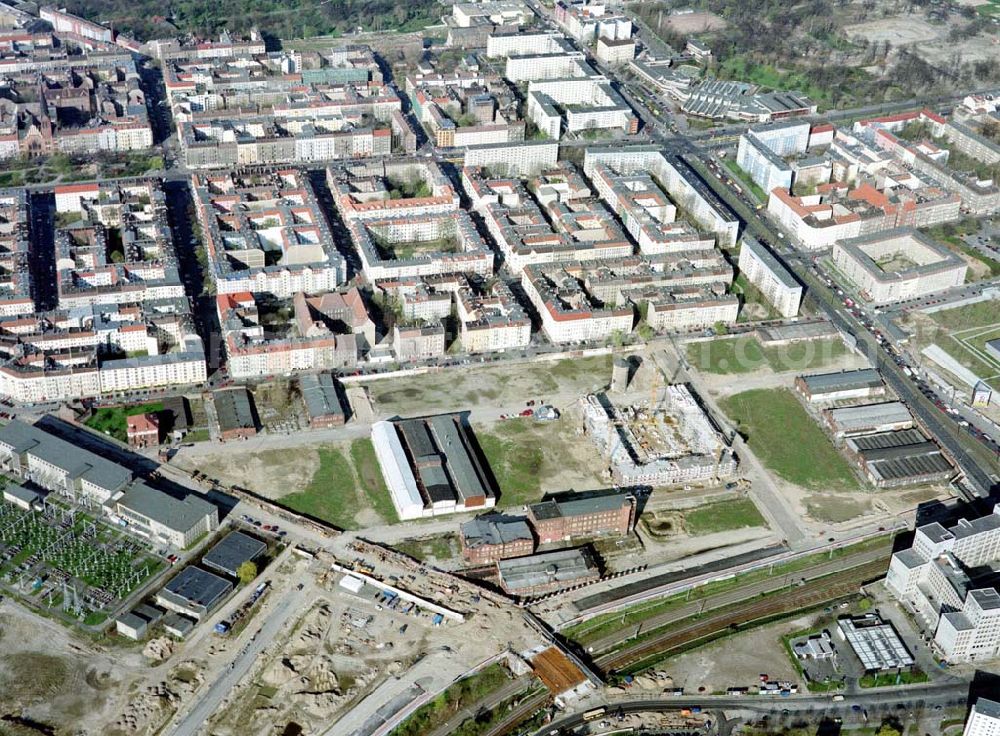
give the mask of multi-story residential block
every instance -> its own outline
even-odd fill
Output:
[[[193,179],[197,215],[202,230],[211,276],[218,294],[269,293],[280,299],[289,299],[297,292],[315,294],[334,290],[346,280],[346,263],[336,248],[326,220],[307,177],[299,171],[278,170],[264,173],[196,175]]]
[[[757,287],[768,301],[782,317],[789,318],[797,315],[802,301],[803,289],[801,285],[768,248],[752,237],[745,235],[742,241],[738,263],[740,272],[746,276],[750,283]]]
[[[227,31],[222,32],[216,40],[200,40],[194,44],[187,44],[175,38],[158,39],[149,41],[146,45],[148,51],[154,58],[165,61],[177,59],[206,59],[236,57],[251,57],[265,54],[266,46],[263,37],[257,28],[252,28],[247,38],[235,38]]]
[[[392,341],[393,351],[397,360],[403,362],[441,357],[445,352],[445,332],[443,324],[439,323],[406,325],[397,323],[394,327]]]
[[[877,188],[873,182],[865,181],[853,188],[843,183],[832,183],[819,186],[815,194],[796,196],[784,189],[775,189],[768,200],[768,210],[795,238],[804,248],[817,249],[831,246],[836,241],[875,234],[901,227],[924,227],[957,219],[960,213],[961,197],[943,189],[935,183],[915,181],[913,176],[906,176],[903,182],[885,176],[878,182],[883,188]]]
[[[206,58],[198,57],[168,61],[165,71],[165,85],[188,166],[195,168],[231,167],[264,164],[308,163],[338,159],[385,155],[391,152],[394,139],[403,143],[409,128],[400,115],[401,101],[392,87],[383,83],[377,60],[368,49],[352,47],[324,52],[288,52]]]
[[[619,218],[643,255],[656,255],[714,248],[715,238],[701,234],[694,226],[684,221],[676,219],[677,209],[651,175],[645,172],[636,172],[629,174],[620,174],[610,167],[603,164],[596,164],[589,174],[597,194]]]
[[[736,323],[740,307],[739,298],[733,294],[726,293],[726,284],[719,283],[711,287],[701,285],[664,288],[649,288],[630,291],[625,294],[645,315],[644,320],[649,327],[659,332],[685,332],[704,329],[720,324],[731,325]]]
[[[439,147],[465,147],[475,145],[488,145],[520,142],[524,140],[525,124],[518,120],[518,100],[501,78],[493,75],[457,72],[452,74],[417,74],[406,77],[406,89],[415,114]]]
[[[905,605],[918,614],[934,634],[934,646],[947,661],[957,662],[991,659],[1000,654],[1000,595],[994,588],[977,585],[970,575],[980,568],[1000,560],[1000,504],[989,515],[970,521],[962,519],[954,526],[947,528],[936,522],[918,527],[912,546],[893,554],[885,583],[888,590]]]
[[[610,129],[633,135],[638,129],[638,120],[631,108],[605,77],[591,73],[586,75],[529,81],[528,90],[528,114],[537,127],[550,138],[557,140],[562,137],[564,122],[566,132],[575,133]]]
[[[615,66],[627,64],[634,59],[636,52],[636,43],[634,39],[613,39],[602,36],[597,41],[595,55],[598,60],[608,65]]]
[[[439,321],[455,313],[460,327],[461,349],[470,353],[501,351],[528,346],[531,335],[531,321],[524,309],[515,299],[506,283],[501,280],[484,280],[459,273],[431,276],[381,280],[375,283],[376,290],[397,305],[406,320],[425,322]]]
[[[463,168],[463,187],[485,222],[486,228],[508,267],[517,273],[527,265],[624,257],[631,254],[634,248],[604,204],[593,197],[588,185],[574,169],[563,166],[543,170],[530,184],[531,194],[519,179],[487,176],[483,169]]]
[[[527,265],[522,270],[522,286],[541,318],[542,329],[553,343],[581,343],[608,340],[617,334],[623,336],[632,332],[635,316],[631,304],[616,306],[606,304],[593,295],[586,278],[581,278],[585,268],[582,263],[570,263]]]
[[[39,17],[43,20],[49,22],[56,32],[72,34],[99,42],[114,43],[114,32],[108,28],[55,8],[51,6],[44,6],[39,9]]]
[[[838,269],[856,285],[863,298],[876,304],[885,304],[923,296],[963,284],[968,266],[961,257],[912,229],[901,228],[874,235],[837,242],[833,250],[833,260]]]
[[[972,706],[962,736],[998,736],[1000,732],[1000,702],[980,697]]]
[[[567,541],[575,539],[605,535],[625,536],[630,532],[636,520],[636,499],[631,493],[614,493],[572,498],[546,500],[527,506],[527,516],[540,544]]]
[[[90,154],[104,151],[119,152],[146,149],[153,145],[153,136],[139,73],[132,57],[121,53],[95,53],[82,56],[60,56],[40,60],[33,56],[17,57],[0,62],[12,100],[0,120],[0,158],[50,155],[55,153]]]
[[[488,167],[499,174],[507,176],[528,176],[533,175],[544,169],[557,165],[559,145],[557,141],[526,141],[515,146],[503,145],[489,145],[471,146],[465,149],[463,164],[465,168]]]
[[[485,276],[493,273],[493,255],[480,236],[468,212],[461,208],[458,194],[436,164],[415,159],[398,159],[379,163],[350,165],[327,169],[327,178],[338,213],[346,224],[366,276],[371,281],[458,272],[472,273]]]
[[[585,154],[584,173],[591,178],[596,166],[602,164],[612,168],[621,174],[644,172],[651,174],[677,205],[681,208],[703,229],[715,233],[719,246],[728,247],[736,244],[739,221],[702,181],[681,157],[667,154],[655,146],[588,147]]]
[[[27,191],[23,189],[0,190],[0,318],[5,318],[31,314],[35,312],[33,288],[29,263],[29,203]]]
[[[597,1],[575,2],[564,0],[557,0],[553,8],[553,18],[568,34],[581,44],[588,45],[600,38],[619,40],[629,39],[632,34],[632,22],[630,18],[615,12],[606,3]]]
[[[553,54],[572,49],[560,33],[553,31],[520,32],[516,30],[510,30],[490,34],[486,46],[486,56],[490,58],[509,57],[543,54]]]
[[[357,342],[353,333],[336,334],[318,313],[322,297],[310,298],[299,292],[292,298],[292,318],[285,323],[275,318],[281,311],[271,300],[246,293],[218,295],[217,303],[220,328],[225,348],[228,371],[235,379],[287,374],[292,372],[354,367],[358,357]]]
[[[142,180],[95,182],[56,186],[55,191],[56,215],[55,247],[56,277],[60,308],[66,309],[97,304],[119,304],[156,299],[176,299],[186,297],[179,273],[167,213],[166,197],[158,181]]]

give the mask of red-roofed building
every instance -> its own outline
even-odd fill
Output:
[[[130,416],[126,418],[128,444],[134,448],[142,448],[159,445],[159,419],[155,413],[144,413]]]

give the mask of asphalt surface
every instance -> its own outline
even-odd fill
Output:
[[[212,715],[217,712],[229,694],[248,672],[256,660],[292,616],[300,612],[306,595],[305,591],[296,590],[286,597],[270,615],[251,640],[238,653],[224,673],[209,686],[187,714],[172,731],[173,736],[196,736]]]

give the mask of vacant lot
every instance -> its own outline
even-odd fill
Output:
[[[759,389],[736,394],[720,401],[720,406],[737,425],[740,432],[762,463],[786,481],[802,487],[820,490],[856,490],[860,485],[848,464],[790,391],[783,389]]]
[[[840,339],[813,340],[772,347],[764,347],[753,337],[742,336],[687,344],[687,359],[699,370],[719,374],[739,374],[765,369],[779,372],[795,370],[799,371],[820,368],[831,363],[846,354],[847,348]]]
[[[397,522],[397,516],[387,490],[370,440],[366,438],[351,442],[331,443],[323,446],[243,452],[235,448],[223,455],[198,457],[196,466],[224,484],[243,486],[292,509],[346,529]]]
[[[922,315],[916,315],[911,319],[917,330],[918,349],[935,343],[953,358],[981,378],[985,379],[1000,375],[1000,362],[985,351],[985,342],[1000,338],[1000,304],[995,299]]]
[[[584,395],[608,384],[610,380],[611,356],[583,358],[479,368],[454,369],[399,379],[374,381],[367,385],[378,412],[403,416],[417,416],[428,413],[465,410],[480,406],[510,408],[523,407],[527,399],[546,399],[555,403],[557,394],[564,397]]]
[[[537,501],[544,493],[571,490],[590,490],[602,486],[600,458],[590,441],[578,434],[575,419],[567,414],[558,420],[550,422],[540,422],[529,419],[512,419],[501,422],[490,428],[476,428],[476,436],[501,493],[497,503],[505,508]]]
[[[732,500],[709,504],[684,513],[685,524],[687,532],[692,535],[699,535],[750,527],[766,526],[766,522],[750,498],[741,498]]]
[[[150,403],[141,405],[106,407],[97,409],[91,417],[85,421],[86,426],[110,436],[122,442],[127,442],[127,417],[140,414],[161,412],[163,408],[162,403]]]
[[[896,46],[919,43],[934,40],[940,35],[940,31],[925,21],[912,15],[908,15],[904,17],[885,18],[849,26],[843,29],[847,37],[852,40],[863,38],[870,43],[883,43],[887,41]]]

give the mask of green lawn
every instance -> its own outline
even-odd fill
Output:
[[[500,490],[499,504],[508,507],[537,501],[541,493],[540,477],[544,461],[543,447],[531,439],[538,424],[530,420],[512,419],[497,425],[493,432],[477,432],[476,437]]]
[[[840,339],[812,340],[771,347],[762,347],[755,337],[740,336],[733,338],[723,338],[710,341],[691,343],[687,345],[687,358],[698,370],[719,374],[741,374],[767,368],[776,371],[806,370],[820,368],[833,362],[847,353],[847,348]]]
[[[995,300],[988,300],[972,304],[931,313],[931,317],[935,322],[949,330],[957,330],[989,326],[1000,323],[1000,308]]]
[[[360,487],[370,507],[374,510],[388,523],[395,523],[399,520],[388,490],[385,484],[371,440],[365,438],[353,441],[350,448],[351,460],[358,477]]]
[[[735,423],[750,447],[765,466],[787,481],[802,487],[820,490],[856,490],[861,487],[851,468],[816,423],[805,411],[791,391],[784,389],[757,389],[733,395],[720,401],[720,406]]]
[[[139,414],[160,412],[164,409],[162,403],[149,403],[140,405],[107,407],[97,409],[92,416],[85,421],[85,425],[102,433],[110,436],[122,442],[127,442],[127,428],[126,421],[127,417]]]
[[[766,522],[750,498],[737,499],[708,504],[693,510],[684,512],[685,526],[688,533],[692,535],[701,535],[741,528],[766,526]]]
[[[355,515],[357,511],[358,498],[355,476],[350,463],[340,451],[332,449],[319,449],[320,465],[308,486],[304,490],[281,497],[278,502],[291,509],[328,522],[339,528],[348,529],[356,528]]]

